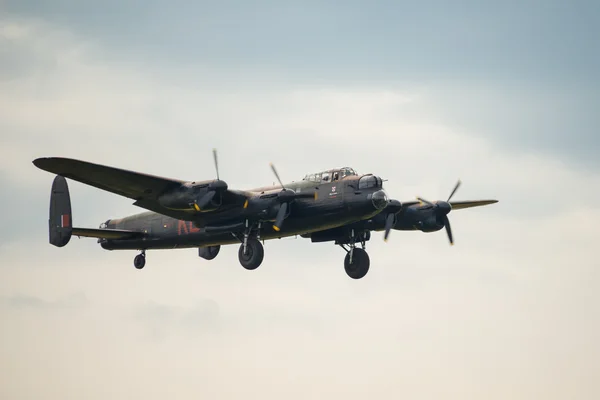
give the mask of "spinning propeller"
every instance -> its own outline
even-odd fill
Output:
[[[446,230],[450,244],[452,245],[454,244],[452,232],[449,220],[447,215],[452,209],[452,205],[450,202],[451,199],[456,192],[460,185],[462,181],[458,180],[455,186],[450,195],[446,201],[437,201],[433,203],[424,199],[420,197],[417,197],[417,200],[433,208],[435,215],[441,219]]]
[[[396,216],[402,209],[402,205],[400,201],[396,200],[390,200],[384,211],[389,213],[386,217],[384,231],[385,229],[384,237],[384,241],[387,242],[390,232],[394,225],[396,221]]]
[[[277,213],[275,221],[272,228],[276,231],[280,231],[287,213],[290,203],[294,201],[298,198],[313,198],[315,201],[317,198],[317,192],[296,192],[290,189],[286,189],[277,172],[273,163],[270,163],[271,168],[282,188],[282,190],[277,194],[277,199],[280,203],[280,207]]]
[[[218,161],[217,157],[217,153],[216,149],[213,149],[213,157],[216,171],[217,179],[208,184],[208,191],[202,196],[194,201],[193,204],[194,209],[199,212],[208,205],[211,204],[210,203],[217,193],[221,193],[227,190],[229,185],[224,181],[220,180],[219,175]]]

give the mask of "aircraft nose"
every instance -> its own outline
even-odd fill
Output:
[[[387,196],[384,190],[379,190],[373,194],[371,199],[374,207],[376,208],[374,209],[380,210],[386,207],[388,200]]]

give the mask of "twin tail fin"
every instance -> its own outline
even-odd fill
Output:
[[[143,237],[145,235],[143,232],[135,231],[112,229],[94,229],[73,227],[72,211],[69,190],[66,178],[59,175],[55,177],[52,185],[50,202],[49,217],[49,243],[57,247],[63,247],[68,244],[73,235],[78,236],[108,239],[127,239]]]

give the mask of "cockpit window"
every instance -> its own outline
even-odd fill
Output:
[[[357,174],[353,169],[348,167],[343,167],[345,168],[336,169],[314,174],[309,174],[304,177],[303,180],[308,181],[319,183],[324,182],[329,182],[338,180],[342,179],[347,176],[356,176]]]
[[[351,168],[345,167],[347,168],[342,168],[340,171],[340,178],[344,178],[346,176],[355,176],[358,174]]]
[[[359,181],[358,185],[359,189],[376,188],[382,187],[382,182],[381,178],[371,175],[366,175],[368,176],[363,176]]]
[[[313,182],[320,183],[321,181],[321,174],[310,174],[309,176],[308,174],[306,178],[305,176],[305,180],[307,180]]]

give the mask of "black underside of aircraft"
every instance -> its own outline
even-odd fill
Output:
[[[333,242],[345,250],[344,268],[347,274],[354,279],[363,278],[369,270],[370,260],[365,248],[373,231],[382,231],[386,241],[392,230],[417,230],[431,233],[445,228],[450,244],[454,243],[448,215],[452,210],[493,204],[498,200],[451,201],[459,186],[459,180],[447,200],[431,202],[422,198],[404,202],[388,198],[381,178],[372,174],[358,174],[350,167],[330,169],[307,175],[300,181],[283,184],[273,164],[272,170],[279,184],[247,190],[231,190],[225,181],[219,179],[217,153],[213,150],[217,179],[202,181],[187,181],[171,179],[67,158],[39,158],[33,161],[35,166],[56,175],[51,190],[49,220],[49,242],[56,247],[66,246],[72,236],[97,238],[103,248],[109,250],[139,250],[133,265],[140,270],[145,266],[146,250],[155,249],[198,248],[200,258],[211,260],[217,256],[222,245],[239,243],[238,260],[245,269],[254,270],[260,266],[264,257],[263,241],[297,235],[315,242]],[[96,229],[74,227],[67,178],[132,199],[135,205],[148,210],[139,214],[105,221]]]

